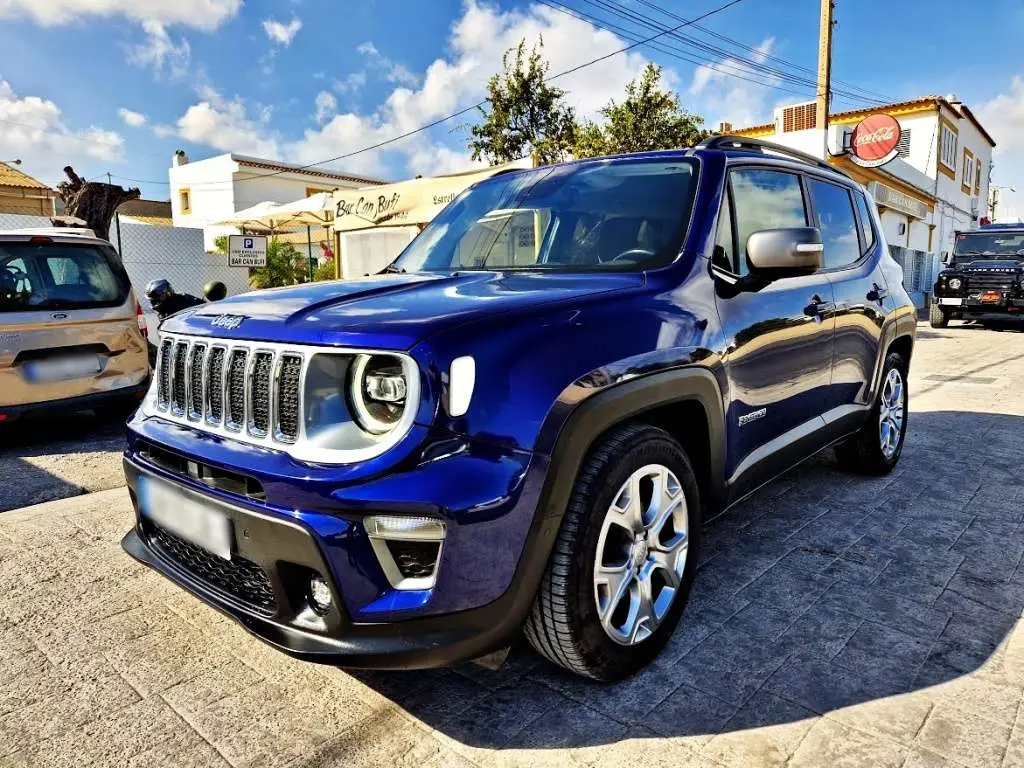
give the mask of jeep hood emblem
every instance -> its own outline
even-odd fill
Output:
[[[228,330],[232,330],[238,328],[246,318],[240,315],[235,315],[223,314],[215,317],[211,322],[211,326]]]

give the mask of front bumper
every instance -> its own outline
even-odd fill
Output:
[[[943,296],[936,296],[934,300],[945,309],[970,314],[1009,313],[1013,314],[1024,312],[1024,298],[1005,296],[998,301],[983,301],[979,298],[958,296],[959,297]]]
[[[120,404],[126,402],[142,402],[150,385],[148,380],[142,383],[113,390],[54,400],[17,405],[0,405],[0,414],[4,415],[6,421],[12,421],[31,414],[45,412],[50,415],[59,412],[66,413],[83,410],[91,410]]]
[[[136,526],[122,541],[126,552],[237,621],[249,631],[284,652],[309,660],[377,668],[414,668],[438,666],[483,655],[508,643],[521,627],[544,567],[554,532],[535,518],[539,487],[546,475],[547,459],[525,455],[481,458],[470,451],[409,467],[405,471],[336,489],[325,496],[325,489],[258,476],[267,498],[258,500],[198,484],[148,461],[142,447],[155,434],[153,423],[141,431],[138,418],[132,423],[124,466],[136,514]],[[181,491],[230,519],[239,563],[266,575],[260,595],[272,595],[272,600],[260,600],[210,580],[208,572],[163,543],[149,518],[139,514],[139,479],[145,477],[172,483]],[[372,555],[360,520],[371,512],[394,514],[436,514],[449,526],[436,584],[431,590],[401,591],[391,588]],[[334,598],[332,610],[319,615],[309,606],[307,586],[314,571],[328,581]],[[171,426],[161,445],[166,448],[180,428]],[[212,446],[206,445],[199,460],[211,464]],[[302,504],[287,509],[276,505],[284,499]],[[542,533],[547,544],[535,545]],[[249,453],[236,445],[230,451]]]

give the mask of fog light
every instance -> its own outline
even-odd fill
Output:
[[[330,590],[325,580],[320,575],[315,575],[310,579],[309,598],[312,606],[318,613],[325,613],[330,610],[332,603],[332,598]]]

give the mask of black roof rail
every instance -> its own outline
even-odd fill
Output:
[[[753,151],[763,153],[767,151],[783,154],[844,176],[849,176],[844,171],[823,160],[806,153],[778,144],[757,139],[730,135],[714,135],[704,139],[695,149],[736,149]]]

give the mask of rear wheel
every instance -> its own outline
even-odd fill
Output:
[[[950,317],[949,313],[941,308],[937,301],[931,301],[929,312],[929,321],[932,328],[944,328],[948,326]]]
[[[907,412],[908,398],[906,382],[907,365],[899,353],[891,353],[887,356],[882,376],[882,384],[869,418],[862,428],[847,441],[836,447],[837,458],[845,468],[861,473],[881,475],[890,472],[899,460],[903,447],[907,426]]]
[[[617,427],[598,443],[580,471],[549,563],[524,630],[532,646],[549,660],[581,675],[605,681],[619,680],[639,670],[658,654],[679,622],[695,571],[700,529],[699,494],[692,466],[680,445],[661,429],[639,424]]]

